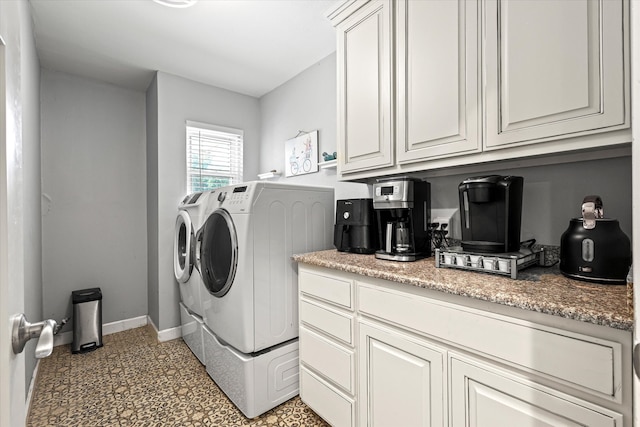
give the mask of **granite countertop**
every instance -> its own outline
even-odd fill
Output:
[[[435,257],[412,262],[395,262],[375,259],[374,255],[362,255],[329,250],[293,255],[294,260],[303,263],[401,283],[496,303],[528,310],[625,330],[633,330],[633,314],[626,303],[626,286],[592,284],[566,278],[559,271],[558,267],[531,267],[520,272],[517,281],[504,276],[446,268],[435,268]]]

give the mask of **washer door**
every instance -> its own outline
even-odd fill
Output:
[[[192,224],[189,215],[184,211],[179,211],[176,221],[174,244],[174,274],[177,281],[181,283],[187,282],[191,275],[193,267],[193,258],[195,241],[194,237]]]
[[[230,214],[225,209],[217,209],[210,215],[200,231],[198,237],[200,270],[205,288],[213,295],[217,297],[222,297],[228,292],[233,282],[237,268],[238,256],[238,247],[236,230]]]

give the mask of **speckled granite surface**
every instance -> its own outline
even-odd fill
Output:
[[[623,330],[633,330],[633,315],[626,305],[626,286],[599,285],[569,279],[560,274],[557,266],[549,268],[531,267],[522,271],[521,278],[514,280],[503,276],[445,268],[436,268],[434,257],[414,262],[403,263],[379,260],[372,255],[361,255],[330,250],[294,255],[293,259],[299,262],[392,281],[478,299],[529,310],[610,327]]]

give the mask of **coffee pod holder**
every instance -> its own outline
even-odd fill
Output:
[[[445,250],[436,248],[435,259],[436,268],[451,268],[474,271],[507,276],[513,279],[517,279],[517,275],[519,271],[531,266],[544,264],[544,253],[542,248],[533,249],[531,248],[522,248],[518,251],[498,254],[477,253],[465,251],[460,247],[450,247]]]

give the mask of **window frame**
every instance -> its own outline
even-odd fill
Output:
[[[185,149],[186,185],[188,194],[195,192],[210,190],[228,185],[233,185],[243,182],[244,165],[244,131],[240,129],[187,120],[185,124]],[[192,155],[197,151],[193,149],[194,144],[192,142],[193,137],[196,132],[207,132],[207,131],[229,135],[230,140],[236,138],[240,140],[239,144],[234,145],[231,141],[229,143],[228,155],[225,156],[230,163],[229,168],[229,172],[203,167],[201,151],[202,145],[202,141],[198,139],[198,163],[197,167],[193,167],[193,159]],[[228,183],[203,188],[202,183],[202,179],[208,176],[214,178],[228,178]],[[240,152],[235,157],[240,159],[234,166],[231,162],[234,156],[233,151]],[[222,147],[224,141],[211,134],[214,144],[217,139]],[[194,187],[194,177],[199,181],[199,185]],[[202,173],[208,171],[212,173]]]

